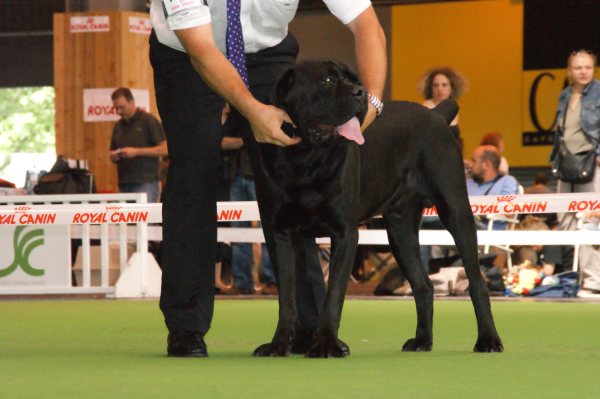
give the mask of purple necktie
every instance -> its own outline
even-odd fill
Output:
[[[248,72],[247,72],[241,23],[240,18],[240,4],[241,0],[227,0],[227,20],[226,41],[227,59],[231,62],[238,72],[247,87],[248,85]]]

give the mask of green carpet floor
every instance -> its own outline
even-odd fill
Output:
[[[497,326],[506,347],[503,354],[474,354],[472,349],[476,339],[475,318],[469,301],[437,301],[435,307],[434,348],[431,353],[401,353],[401,345],[415,332],[414,302],[405,300],[347,300],[340,335],[351,347],[352,355],[345,359],[308,359],[298,356],[286,358],[253,358],[249,355],[255,347],[270,340],[276,324],[277,304],[275,300],[217,300],[212,330],[206,338],[211,357],[203,359],[174,359],[165,357],[166,333],[156,301],[95,300],[91,301],[4,301],[0,302],[0,399],[35,398],[188,398],[212,399],[223,398],[356,398],[465,399],[476,398],[579,399],[600,398],[600,303],[493,302]]]

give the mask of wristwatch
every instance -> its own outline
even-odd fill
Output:
[[[376,115],[378,118],[382,112],[384,105],[382,101],[377,97],[371,94],[368,94],[368,99],[369,103],[375,107],[376,111]]]

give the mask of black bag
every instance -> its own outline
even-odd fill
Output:
[[[558,150],[552,162],[552,172],[555,177],[563,181],[574,184],[580,184],[587,183],[593,180],[596,167],[596,155],[595,150],[593,150],[572,154],[565,145],[563,137],[561,135]],[[565,130],[568,105],[564,111],[562,123],[562,130]],[[556,134],[561,134],[561,129],[559,128]]]
[[[95,183],[93,181],[93,177],[88,170],[80,167],[72,168],[69,164],[68,160],[63,156],[59,156],[50,171],[39,178],[38,182],[34,188],[35,194],[73,194],[96,193]],[[75,163],[79,166],[78,162]]]
[[[564,144],[561,139],[559,150],[552,162],[552,172],[554,176],[561,180],[569,183],[580,184],[592,181],[596,167],[596,155],[595,150],[586,151],[574,154],[570,153]]]

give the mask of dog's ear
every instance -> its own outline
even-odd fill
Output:
[[[291,89],[295,82],[295,72],[294,68],[288,68],[280,77],[276,85],[276,89],[275,93],[274,104],[280,108],[285,108],[285,99],[287,94]]]

